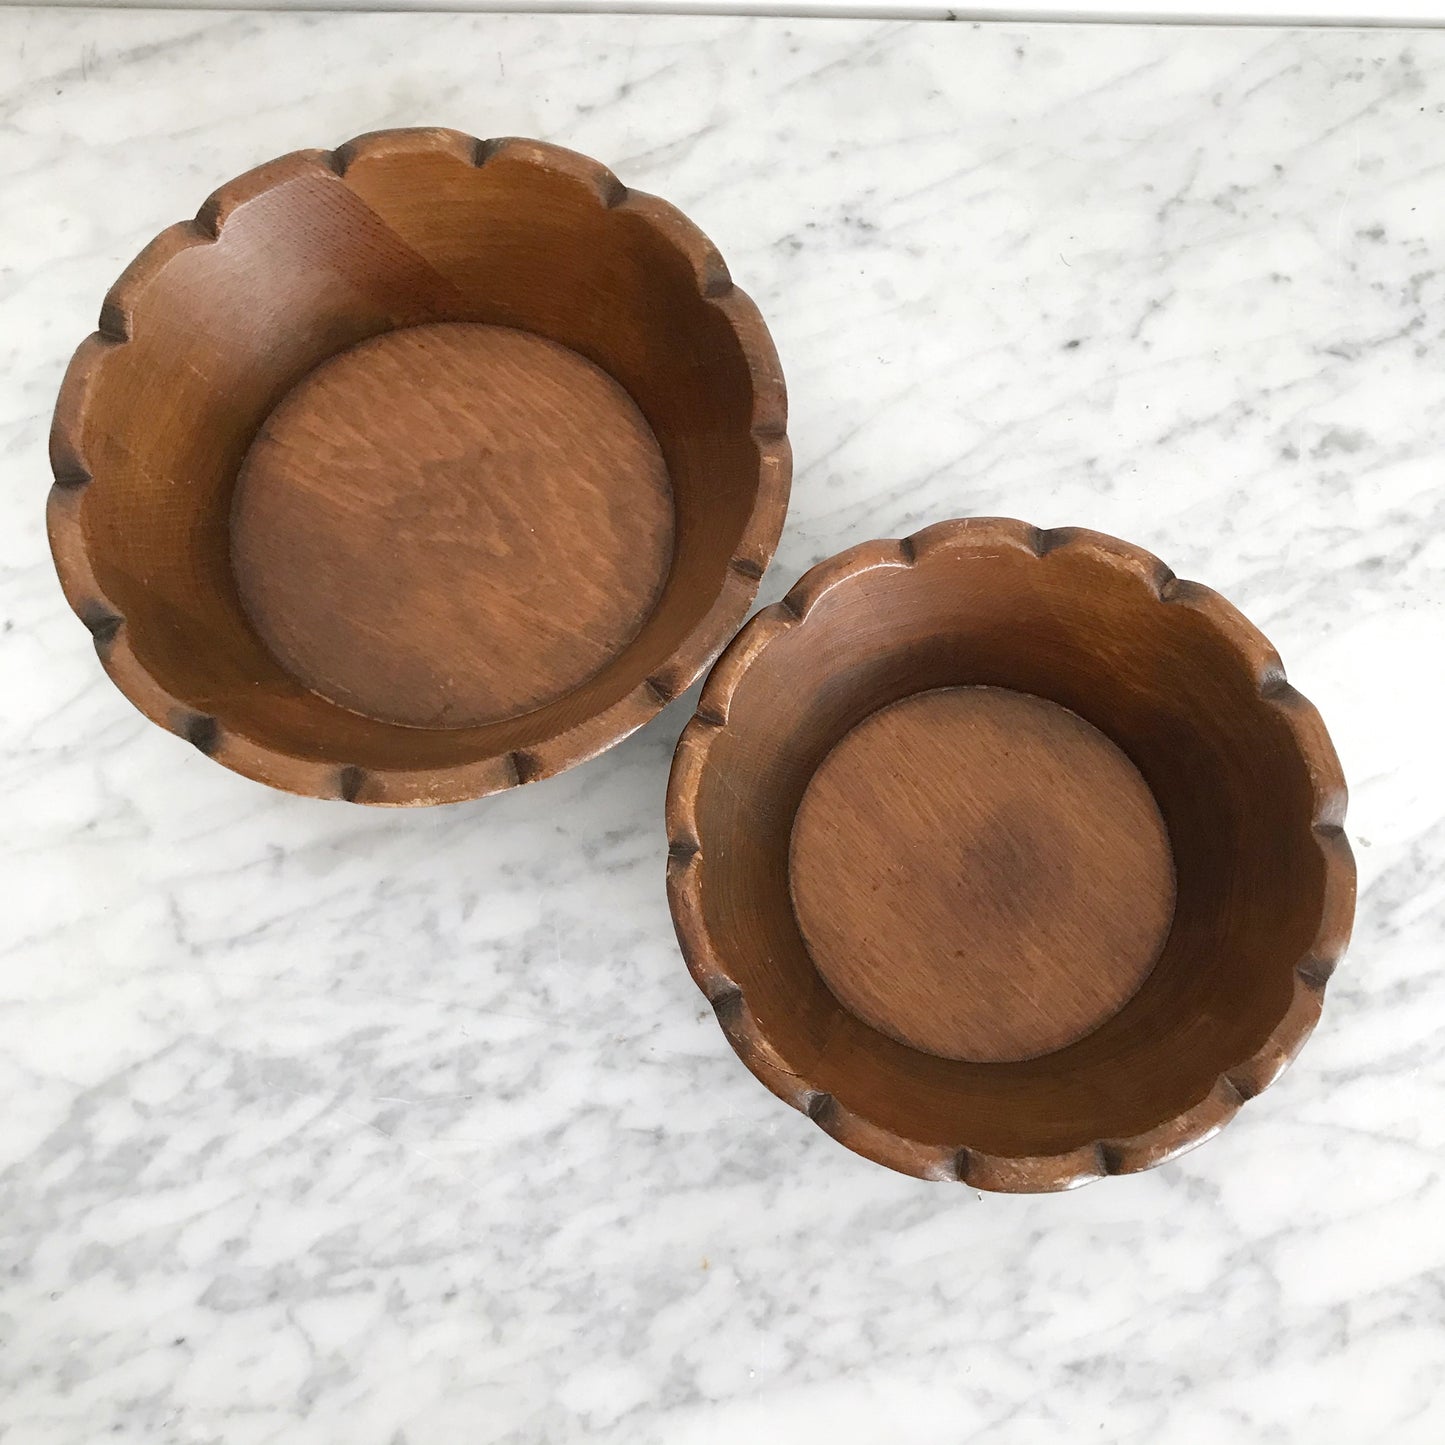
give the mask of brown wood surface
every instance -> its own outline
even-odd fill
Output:
[[[232,513],[232,560],[242,605],[271,652],[289,672],[317,692],[372,718],[423,727],[448,728],[498,721],[540,707],[585,683],[633,641],[662,591],[673,552],[673,512],[666,467],[652,432],[630,397],[602,370],[567,348],[515,329],[445,322],[393,331],[360,344],[316,368],[270,415],[242,465]]]
[[[1345,784],[1319,715],[1288,683],[1271,645],[1217,593],[1175,577],[1149,553],[1095,533],[979,518],[938,524],[901,541],[867,542],[814,567],[786,596],[751,620],[715,666],[676,751],[667,797],[669,897],[683,954],[734,1048],[759,1079],[849,1148],[904,1172],[999,1190],[1052,1190],[1157,1164],[1213,1134],[1284,1068],[1318,1019],[1325,983],[1345,948],[1353,913],[1355,872],[1343,829]],[[1148,967],[1168,911],[1168,859],[1176,880],[1166,939]],[[1167,851],[1137,775],[1167,829]],[[976,688],[1002,689],[980,710]]]
[[[791,480],[784,385],[767,329],[709,241],[667,202],[630,190],[602,165],[560,148],[526,140],[480,141],[450,130],[411,130],[365,135],[333,151],[298,151],[237,178],[140,252],[104,300],[99,330],[76,351],[56,405],[48,525],[60,581],[115,683],[150,718],[244,775],[304,794],[404,806],[471,798],[546,776],[590,757],[647,721],[697,677],[745,616],[781,530]]]
[[[1136,992],[1157,959],[1172,920],[1175,888],[1168,838],[1157,805],[1137,769],[1102,733],[1066,709],[1038,697],[990,687],[957,687],[914,694],[871,715],[846,735],[825,758],[804,792],[791,836],[790,881],[799,926],[813,963],[837,999],[857,1017],[904,1043],[946,1058],[984,1062],[1023,1060],[1061,1048],[1104,1022]]]

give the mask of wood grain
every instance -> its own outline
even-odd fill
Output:
[[[1288,684],[1272,646],[1216,592],[1178,579],[1150,553],[1097,533],[984,518],[940,523],[904,539],[864,543],[820,564],[745,626],[714,668],[677,747],[667,795],[669,899],[683,955],[733,1048],[763,1083],[852,1150],[906,1173],[996,1190],[1044,1191],[1154,1166],[1209,1137],[1282,1071],[1318,1020],[1324,988],[1348,941],[1355,895],[1341,772],[1319,714]],[[1166,923],[1169,861],[1174,875],[1172,920],[1151,969],[1152,942]],[[1141,795],[1136,770],[1168,837]]]
[[[446,322],[388,332],[332,358],[307,376],[267,420],[241,468],[232,517],[232,559],[242,605],[270,650],[290,673],[324,696],[383,721],[440,729],[499,721],[542,706],[586,682],[633,641],[662,592],[673,554],[673,510],[668,474],[655,438],[630,396],[598,367],[557,344],[515,329]]]
[[[103,301],[99,330],[77,349],[58,398],[51,438],[50,541],[61,583],[114,682],[148,717],[245,776],[300,793],[392,806],[468,799],[548,776],[591,757],[645,723],[695,679],[745,617],[781,531],[791,477],[784,382],[766,326],[710,242],[672,205],[628,188],[601,164],[552,145],[427,129],[363,135],[333,151],[302,151],[267,163],[219,188],[192,219],[163,231],[128,267]]]
[[[1175,893],[1170,847],[1159,809],[1137,769],[1102,733],[1066,709],[1040,698],[990,687],[958,687],[915,694],[872,714],[836,744],[807,786],[794,824],[790,854],[790,886],[803,939],[822,978],[846,1009],[892,1038],[946,1058],[984,1062],[1024,1060],[1064,1047],[1115,1014],[1146,979],[1168,934]]]

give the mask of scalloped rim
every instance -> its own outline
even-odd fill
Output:
[[[602,752],[645,724],[696,680],[723,647],[750,608],[781,533],[791,486],[786,390],[774,344],[756,305],[733,283],[720,254],[703,233],[670,203],[629,189],[604,165],[564,148],[523,138],[481,140],[452,130],[432,129],[372,131],[334,149],[299,151],[258,166],[216,190],[192,219],[167,228],[141,251],[112,286],[102,305],[98,328],[75,352],[62,384],[50,435],[53,484],[46,511],[50,545],[65,597],[91,632],[104,668],[119,689],[146,716],[239,774],[294,793],[380,805],[409,806],[469,800],[554,775]],[[177,255],[218,241],[230,217],[259,195],[305,176],[324,175],[340,185],[352,168],[387,158],[445,155],[465,165],[521,164],[571,179],[591,192],[601,208],[632,214],[688,259],[704,302],[725,317],[739,344],[752,381],[754,404],[749,426],[759,454],[756,500],[714,605],[666,664],[607,709],[573,728],[508,752],[438,768],[386,770],[294,757],[232,729],[222,717],[202,714],[169,692],[136,658],[121,610],[102,592],[81,526],[85,495],[94,478],[81,444],[93,377],[112,349],[125,345],[144,320],[143,299]]]
[[[1166,1162],[1209,1139],[1286,1068],[1318,1021],[1327,982],[1347,947],[1354,914],[1356,867],[1343,829],[1347,787],[1320,714],[1287,680],[1276,650],[1242,614],[1212,589],[1179,579],[1151,553],[1106,535],[1074,527],[1044,531],[1013,519],[981,518],[941,522],[902,539],[864,542],[816,565],[780,601],[756,614],[728,647],[705,683],[697,711],[680,736],[667,789],[668,895],[679,943],[691,975],[709,1001],[730,1044],[757,1078],[840,1143],[881,1164],[922,1178],[962,1182],[979,1189],[1007,1192],[1044,1192],[1072,1188],[1107,1175],[1133,1173]],[[937,555],[1012,549],[1042,559],[1061,550],[1084,554],[1095,564],[1128,574],[1163,605],[1189,608],[1224,638],[1255,676],[1260,700],[1283,715],[1308,768],[1313,791],[1312,833],[1325,863],[1324,898],[1316,938],[1295,967],[1291,1002],[1261,1047],[1222,1072],[1192,1106],[1156,1128],[1128,1137],[1099,1139],[1059,1155],[1004,1156],[970,1147],[922,1144],[873,1123],[800,1079],[767,1038],[704,925],[701,900],[707,862],[697,818],[698,787],[714,737],[728,725],[735,689],[755,659],[779,633],[803,625],[824,594],[875,568],[927,566]]]

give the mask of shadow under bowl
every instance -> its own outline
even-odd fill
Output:
[[[1208,1137],[1281,1072],[1318,1019],[1325,983],[1349,939],[1355,868],[1342,828],[1346,787],[1317,711],[1288,684],[1273,648],[1212,590],[1177,579],[1149,553],[1099,534],[983,519],[941,523],[902,541],[865,543],[821,564],[746,626],[715,667],[676,752],[668,794],[669,898],[686,961],[740,1057],[767,1086],[853,1150],[902,1172],[1004,1191],[1045,1191],[1154,1166]]]
[[[299,152],[260,167],[217,191],[193,220],[166,230],[132,263],[105,300],[99,331],[79,347],[61,391],[52,436],[51,542],[63,586],[118,686],[144,713],[242,774],[294,792],[390,805],[472,798],[558,772],[620,740],[692,683],[745,617],[782,528],[790,481],[784,385],[767,328],[706,237],[666,201],[628,190],[604,166],[548,144],[422,130],[373,133],[330,152]]]

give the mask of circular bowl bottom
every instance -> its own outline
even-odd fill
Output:
[[[816,969],[846,1009],[901,1043],[948,1059],[995,1063],[1034,1058],[1081,1038],[1119,1010],[1143,983],[1167,939],[1176,898],[1168,833],[1152,794],[1135,766],[1105,735],[1070,711],[1043,698],[994,687],[955,687],[913,694],[872,714],[846,734],[819,766],[804,794],[790,838],[790,884],[800,930]]]
[[[232,563],[242,605],[268,648],[289,674],[325,698],[380,721],[427,728],[474,726],[518,716],[557,700],[600,671],[636,637],[664,589],[673,549],[673,501],[658,442],[634,402],[614,379],[574,351],[525,331],[477,323],[440,323],[389,331],[327,360],[300,381],[264,423],[241,468],[232,513]]]

